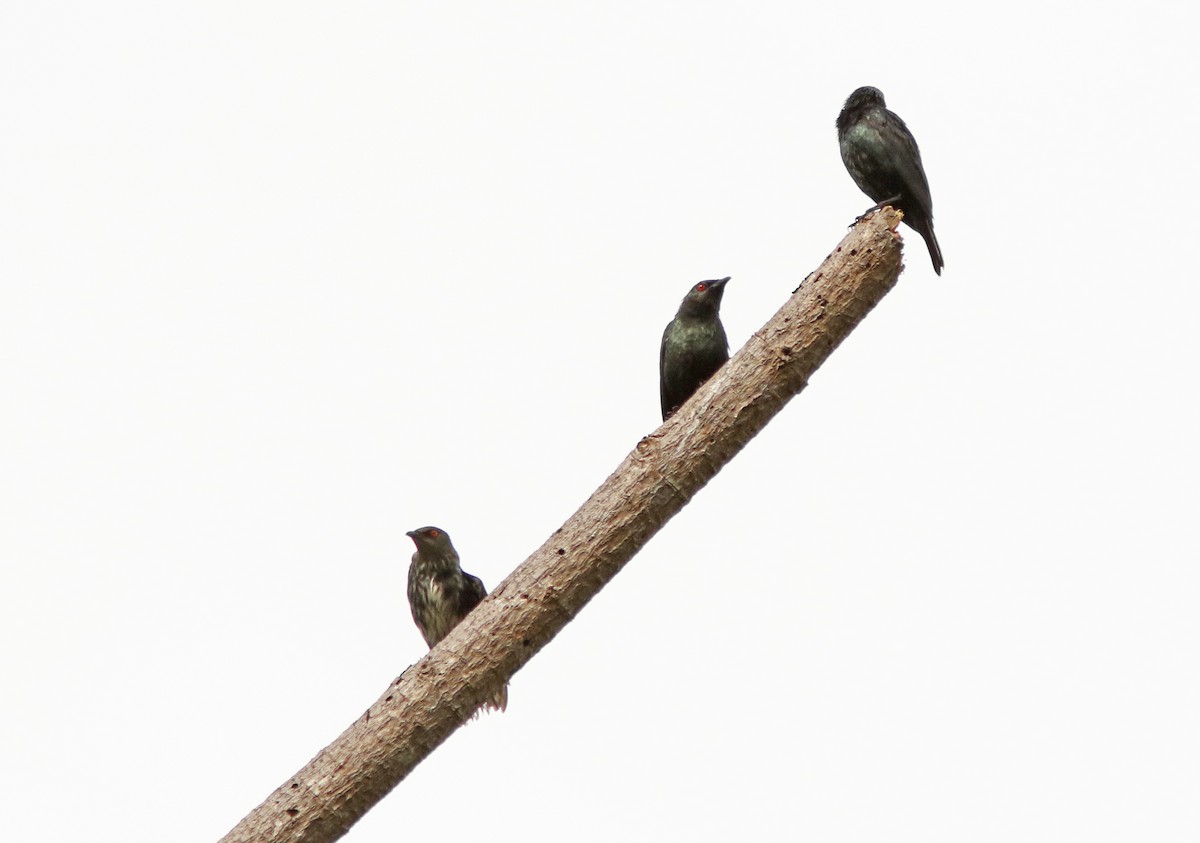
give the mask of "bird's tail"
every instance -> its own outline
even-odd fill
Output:
[[[932,220],[923,220],[924,224],[917,229],[925,241],[927,245],[934,269],[936,274],[940,276],[944,265],[941,251],[933,230]]]
[[[508,686],[505,685],[492,697],[484,702],[476,711],[472,716],[472,719],[477,718],[485,712],[502,712],[506,711],[508,700]]]

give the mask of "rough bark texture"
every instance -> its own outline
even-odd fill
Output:
[[[432,651],[402,674],[356,722],[236,826],[222,842],[293,841],[320,843],[336,840],[407,775],[573,618],[646,542],[805,386],[815,370],[895,284],[901,269],[900,214],[887,208],[858,224],[763,328],[704,386],[655,432],[644,438],[585,504]]]

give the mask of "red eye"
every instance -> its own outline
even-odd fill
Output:
[[[707,284],[703,282],[700,283],[695,286],[695,290],[698,292],[704,292],[707,288]]]
[[[429,531],[429,536],[432,538],[437,538],[440,534],[438,530],[437,529],[433,529]]]

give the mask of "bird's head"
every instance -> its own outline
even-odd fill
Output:
[[[684,298],[680,308],[680,314],[700,315],[718,312],[719,310],[725,286],[731,277],[726,277],[721,279],[701,281],[694,285]]]
[[[453,552],[453,547],[446,532],[440,528],[432,526],[427,526],[405,533],[413,540],[419,551],[429,550],[442,555],[447,551]]]
[[[872,107],[886,107],[884,96],[880,90],[871,86],[863,86],[852,92],[845,102],[844,109],[850,109],[854,110]]]
[[[869,86],[863,86],[851,93],[839,114],[836,123],[839,134],[839,138],[848,130],[851,125],[861,118],[869,111],[875,108],[886,108],[883,94],[879,89]]]

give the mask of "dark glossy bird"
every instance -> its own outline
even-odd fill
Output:
[[[682,301],[674,318],[664,329],[660,350],[660,397],[663,420],[668,418],[729,359],[727,338],[719,316],[719,311],[725,287],[730,277],[721,279],[702,281],[692,287]]]
[[[413,619],[431,649],[440,641],[483,600],[487,592],[481,580],[461,569],[459,556],[445,531],[437,527],[427,526],[406,533],[416,545],[409,570],[407,591]],[[502,712],[507,706],[507,687],[500,690],[485,706]]]
[[[916,141],[901,118],[886,107],[883,95],[877,88],[867,86],[858,88],[847,99],[836,121],[841,157],[854,182],[877,204],[865,212],[863,216],[888,205],[903,212],[904,222],[919,233],[926,242],[935,271],[939,276],[944,265],[939,245],[934,234],[931,195]]]

